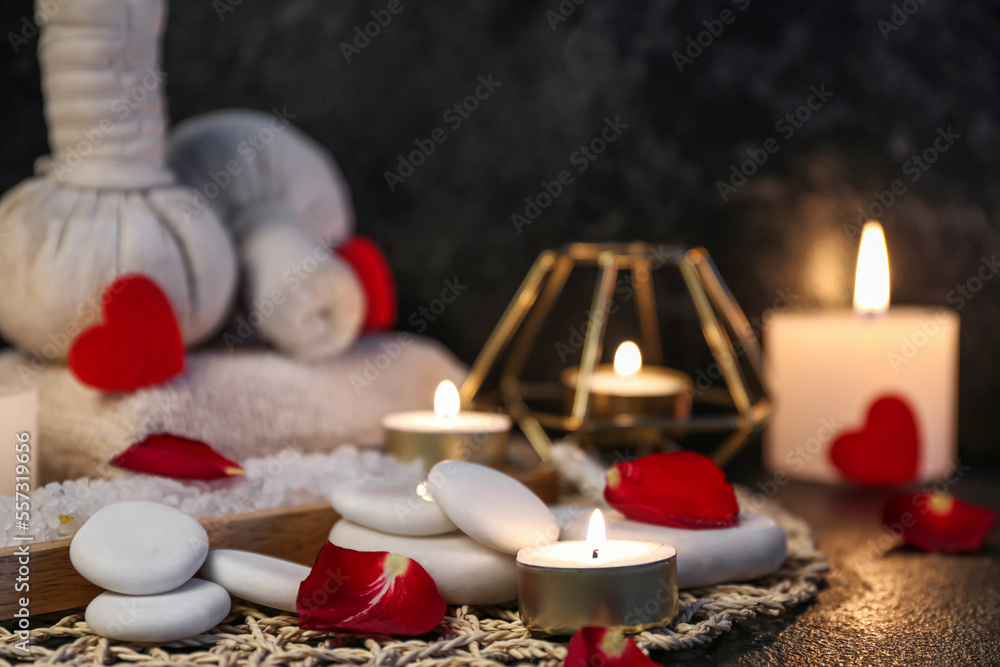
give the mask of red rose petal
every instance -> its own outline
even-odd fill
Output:
[[[438,591],[435,582],[419,563],[403,556],[386,552],[361,552],[339,547],[328,542],[321,550],[310,573],[300,585],[296,602],[301,627],[307,629],[414,636],[430,632],[443,620],[447,605]]]
[[[134,444],[111,460],[111,464],[131,471],[179,479],[211,480],[244,474],[243,468],[238,464],[220,455],[206,443],[167,433],[153,434],[142,442]]]
[[[883,508],[883,521],[885,526],[901,535],[904,541],[925,551],[938,552],[953,552],[974,551],[979,549],[989,534],[997,517],[997,512],[966,503],[947,493],[922,492],[913,494],[901,494],[890,497]]]
[[[725,475],[711,459],[695,452],[683,451],[650,455],[635,461],[617,464],[608,474],[605,498],[610,505],[630,519],[647,523],[683,528],[702,529],[729,527],[739,524],[739,508],[733,487],[725,481]]]
[[[658,665],[641,651],[633,641],[617,631],[601,627],[583,627],[573,636],[569,643],[564,667],[644,667]]]
[[[390,264],[382,251],[370,238],[356,235],[345,243],[336,248],[336,254],[350,265],[362,285],[367,298],[367,312],[363,327],[364,331],[377,331],[393,329],[397,319],[397,292]]]
[[[108,286],[102,296],[104,322],[82,332],[73,342],[68,352],[67,363],[74,376],[82,383],[109,392],[131,391],[167,381],[183,371],[185,350],[179,326],[170,302],[156,283],[141,274],[128,274],[120,277]]]

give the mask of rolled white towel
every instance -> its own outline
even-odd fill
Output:
[[[279,111],[271,114],[245,110],[227,110],[196,117],[180,124],[170,139],[169,161],[184,182],[201,192],[205,203],[221,217],[237,241],[246,282],[243,297],[247,309],[253,311],[260,302],[271,302],[271,312],[260,324],[257,332],[278,348],[302,360],[323,359],[341,354],[359,335],[367,307],[365,292],[350,266],[331,253],[331,248],[353,235],[354,215],[348,187],[327,151],[295,127]]]

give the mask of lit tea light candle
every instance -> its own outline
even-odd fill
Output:
[[[888,485],[931,480],[945,476],[955,459],[959,334],[959,317],[947,308],[891,307],[888,256],[882,226],[872,221],[863,228],[857,264],[853,311],[775,313],[765,331],[767,378],[776,410],[765,437],[765,462],[775,474],[821,481],[843,481],[873,485]]]
[[[443,381],[437,387],[434,398],[434,410],[404,412],[387,415],[381,423],[385,432],[385,449],[401,461],[423,460],[426,470],[439,461],[449,459],[465,460],[497,466],[503,463],[512,422],[509,416],[497,413],[461,410],[459,392],[451,381]]]
[[[676,552],[671,546],[641,541],[607,540],[601,510],[594,510],[586,540],[563,542],[520,550],[517,555],[517,573],[519,610],[522,621],[529,629],[550,634],[568,635],[585,626],[601,626],[633,632],[669,624],[678,613]]]
[[[633,341],[625,341],[617,349],[612,364],[602,364],[595,367],[590,379],[590,394],[589,417],[593,420],[609,420],[621,415],[685,418],[690,417],[692,379],[680,371],[663,367],[643,364],[641,351]],[[571,367],[562,372],[566,410],[571,413],[577,390],[585,390],[580,384],[579,367]],[[655,429],[633,429],[628,436],[630,440],[643,443],[657,443],[661,438],[660,430]],[[596,434],[591,439],[598,443],[619,442],[620,435],[612,432]]]

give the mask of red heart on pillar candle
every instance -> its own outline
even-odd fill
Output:
[[[109,392],[130,391],[164,382],[181,373],[184,368],[184,344],[176,317],[168,299],[156,283],[141,274],[129,274],[120,277],[107,287],[102,297],[104,322],[84,331],[75,339],[68,353],[67,363],[74,376],[84,384]]]
[[[920,458],[920,439],[918,426],[912,409],[906,400],[897,396],[883,396],[875,400],[869,408],[865,425],[862,429],[841,434],[833,443],[830,449],[830,457],[835,466],[848,481],[866,485],[895,485],[914,481],[917,476]]]

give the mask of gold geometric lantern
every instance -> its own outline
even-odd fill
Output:
[[[553,433],[594,446],[625,444],[648,448],[696,433],[721,433],[721,442],[711,455],[722,466],[766,423],[771,408],[761,377],[761,350],[753,329],[704,249],[634,242],[626,244],[576,243],[540,254],[481,351],[460,391],[465,407],[509,412],[544,463],[549,459]],[[592,386],[601,358],[605,356],[609,320],[623,313],[622,301],[635,301],[631,316],[644,361],[653,368],[689,381],[684,396],[653,404],[611,402]],[[678,274],[672,303],[687,302],[712,359],[708,372],[699,369],[697,386],[689,375],[662,367],[661,312],[654,277],[672,271]],[[543,332],[551,330],[555,307],[565,296],[570,279],[590,301],[575,346],[542,341]],[[579,355],[579,365],[542,378],[535,371],[557,356],[564,361],[564,349]],[[708,375],[720,381],[710,386],[700,386]]]

